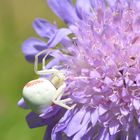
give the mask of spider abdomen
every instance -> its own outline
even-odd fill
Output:
[[[49,80],[45,79],[36,79],[38,80],[33,80],[27,83],[23,89],[23,97],[28,106],[35,112],[39,113],[42,112],[43,109],[51,105],[52,105],[52,101],[56,93],[56,88],[54,86]]]

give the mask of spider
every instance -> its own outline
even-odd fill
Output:
[[[42,113],[45,108],[50,106],[57,105],[69,110],[74,108],[76,104],[72,105],[73,106],[69,106],[66,104],[72,101],[72,99],[71,98],[61,99],[64,93],[65,87],[66,89],[66,85],[65,81],[66,79],[64,71],[60,70],[59,70],[54,67],[50,69],[46,69],[45,66],[45,62],[46,58],[50,52],[48,50],[48,53],[43,57],[42,62],[42,70],[38,70],[38,57],[44,53],[46,53],[46,50],[43,50],[35,56],[34,69],[34,70],[36,74],[41,76],[52,75],[50,80],[45,78],[40,78],[31,81],[26,84],[23,89],[23,97],[25,101],[32,111],[36,112],[37,113]]]

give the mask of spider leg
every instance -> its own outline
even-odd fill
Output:
[[[57,75],[59,72],[59,70],[53,68],[51,69],[47,69],[36,71],[36,74],[41,75],[53,74]]]
[[[45,67],[46,63],[45,65],[46,59],[49,53],[48,53],[43,57],[42,62],[42,68],[44,71]]]
[[[42,75],[53,74],[57,75],[60,71],[54,68],[50,69],[46,70],[48,69],[45,69],[45,61],[46,57],[50,54],[48,53],[51,53],[51,50],[48,50],[46,49],[42,51],[35,55],[34,69],[35,73],[39,75]],[[46,55],[43,57],[42,62],[42,70],[38,70],[38,57],[42,54],[46,53],[46,51],[48,51]]]
[[[73,106],[69,106],[65,104],[72,101],[72,99],[71,98],[63,99],[61,100],[62,97],[64,93],[64,90],[66,86],[65,82],[64,84],[59,87],[56,93],[56,96],[54,98],[53,103],[63,107],[69,110],[74,108],[76,105],[75,103]]]
[[[60,100],[62,97],[64,93],[64,90],[66,86],[66,83],[64,83],[57,89],[56,94],[54,98],[56,100]]]
[[[73,100],[71,98],[67,98],[65,99],[61,99],[63,100],[57,99],[57,101],[61,101],[62,103],[71,102]]]
[[[45,53],[46,51],[46,49],[42,51],[35,55],[34,68],[35,73],[39,74],[37,73],[38,71],[38,58],[40,55]]]
[[[62,107],[69,110],[73,109],[76,105],[77,104],[75,104],[71,106],[66,105],[65,103],[67,103],[67,99],[66,101],[62,100],[64,101],[58,100],[53,100],[53,103]]]

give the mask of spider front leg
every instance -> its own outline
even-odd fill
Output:
[[[38,57],[43,54],[46,53],[46,49],[40,52],[35,55],[34,68],[35,73],[39,72],[38,71],[38,65],[39,61],[38,63]],[[48,55],[48,54],[49,53],[45,54]]]
[[[69,110],[73,109],[76,105],[75,103],[73,106],[69,106],[65,104],[72,101],[72,100],[73,99],[69,98],[61,100],[62,97],[64,93],[64,90],[66,86],[65,82],[64,84],[59,87],[56,93],[56,95],[53,100],[53,103],[60,106]]]
[[[67,103],[71,101],[71,99],[69,97],[67,101],[67,99],[61,100],[53,100],[53,103],[62,107],[68,110],[74,109],[73,108],[77,105],[75,104],[71,106],[66,105],[65,103]]]
[[[51,54],[51,50],[48,50],[47,54],[43,57],[42,62],[42,70],[38,70],[38,57],[43,54],[46,53],[47,50],[46,49],[42,51],[36,55],[35,56],[34,69],[35,73],[39,75],[43,75],[52,74],[58,75],[56,74],[59,73],[59,70],[58,70],[54,68],[46,70],[48,69],[45,69],[45,62],[46,58],[49,54],[50,52]]]

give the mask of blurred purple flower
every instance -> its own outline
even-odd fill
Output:
[[[38,35],[50,41],[46,43],[32,37],[23,44],[23,51],[26,57],[29,61],[33,61],[35,54],[46,48],[54,48],[59,42],[62,46],[58,49],[62,52],[62,56],[53,55],[54,59],[48,64],[50,68],[56,65],[61,65],[68,75],[67,86],[66,91],[70,92],[72,100],[78,104],[73,110],[65,111],[58,106],[47,108],[45,113],[39,116],[34,113],[29,114],[27,120],[31,127],[35,127],[48,124],[47,134],[44,139],[45,140],[53,139],[51,140],[140,140],[140,52],[140,1],[138,0],[77,0],[75,6],[73,5],[72,0],[47,0],[50,7],[55,13],[58,16],[68,25],[68,28],[58,29],[56,26],[49,23],[43,19],[36,19],[33,25]],[[20,101],[20,107],[27,108],[24,101]],[[71,77],[78,77],[80,76],[86,77],[75,80]],[[71,38],[67,36],[72,33],[74,37]],[[59,62],[63,60],[63,64]]]

